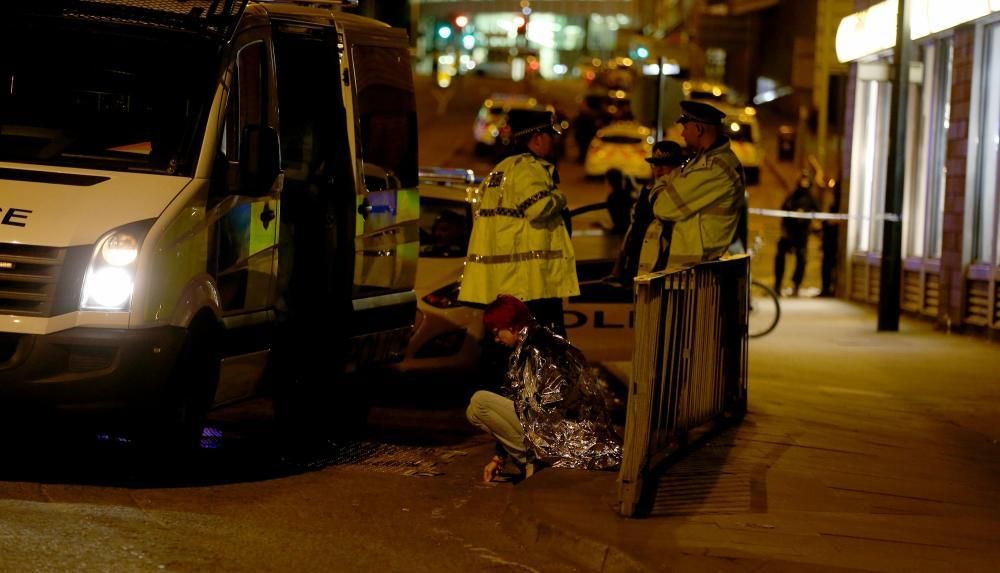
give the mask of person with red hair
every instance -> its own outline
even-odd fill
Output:
[[[497,439],[496,453],[483,469],[483,481],[492,482],[503,472],[506,461],[512,459],[524,477],[532,475],[537,461],[549,466],[605,469],[617,466],[621,458],[621,441],[613,429],[600,381],[587,365],[584,355],[564,338],[538,322],[524,303],[514,296],[502,294],[486,307],[483,317],[485,336],[492,336],[497,343],[513,349],[506,370],[506,380],[509,397],[485,390],[477,391],[471,398],[466,414],[469,422]]]

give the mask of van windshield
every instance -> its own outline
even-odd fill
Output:
[[[214,46],[196,37],[147,29],[100,26],[90,22],[3,21],[0,31],[0,161],[183,175],[191,174],[215,84]]]

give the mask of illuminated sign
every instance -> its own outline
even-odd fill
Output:
[[[836,51],[839,62],[849,62],[891,48],[895,46],[897,12],[898,4],[896,0],[887,0],[841,19],[836,36]],[[948,2],[941,0],[911,0],[910,15],[910,39],[916,40],[980,18],[1000,10],[1000,0],[964,0],[957,2]]]

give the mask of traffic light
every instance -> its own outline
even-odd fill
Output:
[[[528,17],[519,15],[515,17],[514,22],[516,27],[516,31],[518,36],[525,36],[528,23]]]
[[[460,30],[465,28],[469,23],[469,17],[463,14],[459,15],[455,16],[454,21],[455,26]]]
[[[442,40],[447,40],[451,37],[453,32],[451,26],[447,24],[440,24],[437,30],[437,34]]]

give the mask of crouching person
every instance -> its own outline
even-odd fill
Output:
[[[498,343],[513,348],[506,373],[507,397],[489,391],[478,391],[473,395],[467,410],[467,417],[471,423],[497,439],[497,453],[484,468],[483,481],[492,481],[503,472],[506,463],[511,460],[525,477],[532,475],[536,464],[587,469],[610,469],[619,465],[621,458],[621,440],[613,429],[600,379],[587,366],[584,355],[563,338],[537,322],[522,301],[510,295],[501,295],[484,310],[484,336],[493,336]]]

